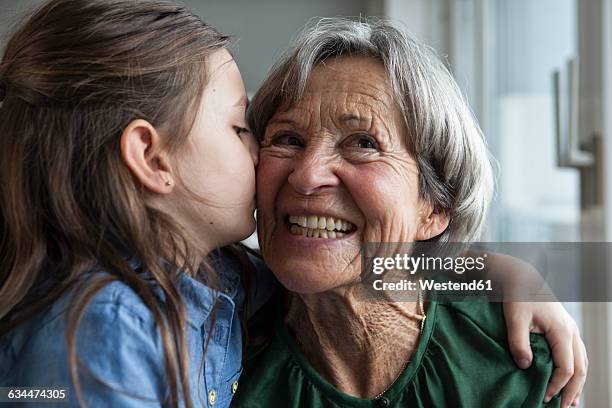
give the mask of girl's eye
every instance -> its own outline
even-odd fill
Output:
[[[241,134],[246,133],[251,133],[250,129],[242,127],[234,126],[234,130],[238,136],[241,136]]]
[[[279,146],[287,146],[304,147],[304,142],[298,135],[290,133],[282,133],[272,138],[272,144]]]
[[[353,147],[361,149],[365,149],[378,150],[378,144],[375,139],[371,136],[367,134],[358,134],[350,136],[347,140],[346,145],[349,147]]]

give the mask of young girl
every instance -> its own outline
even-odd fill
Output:
[[[256,141],[245,125],[246,96],[240,73],[227,49],[230,40],[182,7],[160,2],[117,0],[51,0],[40,8],[9,40],[0,67],[0,302],[0,387],[64,388],[69,405],[106,406],[228,406],[237,388],[241,369],[242,341],[241,319],[247,296],[255,309],[270,295],[275,284],[259,260],[232,245],[254,232]],[[515,306],[511,336],[515,336],[517,357],[530,355],[524,336],[535,317],[532,305]],[[538,317],[558,339],[573,322],[555,307],[541,309]],[[557,345],[564,366],[573,366],[571,335]],[[34,397],[16,392],[11,395],[17,400]],[[242,287],[246,280],[252,282],[248,297]],[[224,247],[221,256],[210,256],[216,249]],[[561,389],[568,377],[554,384]]]
[[[113,406],[159,404],[177,405],[228,404],[240,373],[241,337],[238,315],[243,296],[238,290],[238,276],[224,276],[202,262],[210,251],[248,237],[254,231],[255,179],[258,149],[254,136],[245,129],[246,95],[238,68],[227,51],[228,39],[181,7],[157,2],[53,0],[45,5],[13,35],[7,46],[0,70],[4,98],[0,112],[1,224],[2,231],[0,308],[2,343],[0,377],[4,386],[68,387],[69,400],[76,404],[79,389],[82,404]],[[205,352],[209,361],[201,371]]]

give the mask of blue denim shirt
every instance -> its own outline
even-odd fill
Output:
[[[132,289],[119,281],[102,288],[87,306],[77,332],[77,353],[80,360],[94,376],[104,381],[110,388],[97,382],[87,375],[80,375],[82,395],[86,405],[90,407],[155,407],[168,405],[163,402],[168,390],[163,351],[160,334],[153,315]],[[187,316],[186,334],[191,398],[194,406],[228,407],[237,388],[242,369],[242,335],[240,322],[245,295],[240,279],[242,267],[238,260],[225,254],[215,262],[224,291],[214,291],[195,279],[182,275],[178,287],[186,306]],[[65,294],[37,316],[21,324],[0,340],[0,386],[43,387],[66,387],[71,404],[60,403],[56,406],[79,406],[70,375],[65,334],[65,310],[71,298],[70,294]],[[255,266],[256,276],[252,278],[253,310],[263,304],[278,285],[261,260],[250,256]],[[214,328],[203,363],[204,345],[210,330],[211,309],[216,295],[217,299]],[[20,403],[21,408],[28,405]],[[49,407],[55,404],[44,404]]]

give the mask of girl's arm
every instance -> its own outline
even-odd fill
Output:
[[[559,302],[505,302],[503,308],[508,331],[508,339],[511,351],[520,368],[526,368],[531,364],[532,354],[529,342],[529,332],[544,333],[551,349],[554,364],[555,368],[546,393],[546,402],[563,388],[561,406],[577,405],[586,379],[588,360],[585,346],[581,338],[576,323]]]
[[[541,302],[526,302],[509,300],[502,304],[507,327],[509,346],[514,359],[520,368],[530,367],[532,360],[532,353],[529,340],[529,332],[544,333],[551,350],[555,368],[546,393],[546,401],[563,389],[561,406],[577,405],[586,379],[588,363],[586,349],[575,321],[558,301]],[[537,271],[529,264],[517,258],[492,252],[487,252],[488,272],[499,278],[500,283],[506,276],[513,276],[512,281],[505,279],[509,291],[515,290],[520,291],[523,286],[536,285],[544,289],[543,294],[554,300],[552,292],[546,291],[546,285]],[[473,256],[472,250],[469,256]]]

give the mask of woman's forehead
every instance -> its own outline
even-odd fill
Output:
[[[310,74],[306,84],[305,91],[315,91],[319,90],[336,91],[357,91],[370,93],[377,97],[383,94],[390,94],[391,88],[390,80],[387,72],[383,64],[378,60],[370,57],[356,56],[351,57],[339,57],[324,61],[315,66]]]
[[[349,89],[323,89],[319,90],[307,89],[296,103],[287,108],[278,110],[267,124],[270,125],[286,122],[301,123],[314,120],[330,119],[340,124],[349,125],[362,124],[366,122],[371,123],[373,119],[390,120],[396,119],[401,115],[399,107],[389,92],[382,92],[371,87],[353,86]]]

